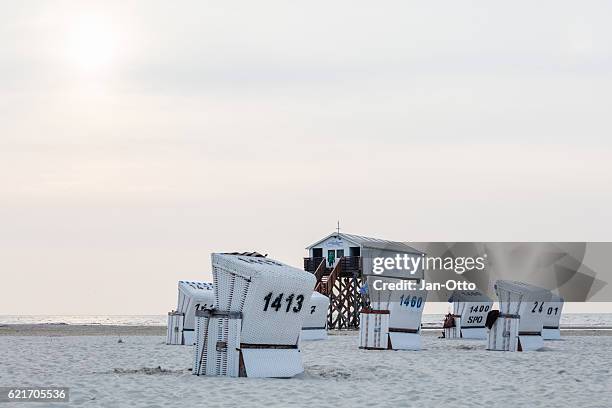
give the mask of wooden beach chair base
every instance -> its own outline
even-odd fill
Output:
[[[542,331],[542,336],[544,340],[561,340],[561,333],[559,327],[547,327],[545,326]]]

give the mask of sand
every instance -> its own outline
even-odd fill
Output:
[[[0,327],[0,359],[0,386],[48,385],[71,387],[70,405],[56,404],[52,406],[139,407],[194,406],[267,407],[333,406],[338,407],[371,406],[420,406],[553,407],[565,406],[608,407],[612,398],[612,335],[589,336],[582,332],[573,332],[562,341],[547,342],[545,351],[518,353],[488,352],[483,341],[437,339],[432,331],[423,337],[424,350],[418,352],[398,351],[364,351],[358,349],[356,332],[330,336],[326,341],[305,342],[302,346],[305,374],[293,379],[241,379],[198,377],[191,375],[192,347],[165,345],[165,337],[153,332],[164,328],[130,328],[123,331],[105,326],[87,329],[81,327],[45,328],[29,328],[30,336],[14,335],[16,328]]]

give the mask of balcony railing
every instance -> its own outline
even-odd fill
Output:
[[[346,257],[343,257],[339,260],[342,264],[342,270],[343,274],[360,274],[362,271],[362,258],[359,256],[350,256]]]
[[[312,258],[304,258],[304,270],[308,272],[314,273],[325,258],[321,257],[314,257]]]
[[[362,270],[362,264],[361,257],[357,256],[350,256],[346,257],[343,257],[336,261],[341,264],[342,275],[351,275],[360,274]],[[309,272],[314,273],[321,264],[321,262],[325,261],[325,267],[328,273],[330,273],[335,265],[328,265],[326,258],[320,257],[313,257],[311,258],[304,258],[304,270]]]

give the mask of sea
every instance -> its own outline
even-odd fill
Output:
[[[167,322],[167,315],[0,315],[0,325],[7,324],[56,324],[79,325],[108,325],[131,326],[166,326]],[[566,329],[579,328],[589,328],[612,329],[612,313],[591,313],[587,314],[583,313],[564,313],[561,318],[561,327]],[[432,328],[439,327],[444,319],[444,314],[423,314],[422,323],[423,328]]]

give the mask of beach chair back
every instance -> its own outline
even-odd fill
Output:
[[[330,301],[328,297],[317,292],[313,292],[304,320],[300,337],[301,340],[321,340],[327,338],[327,318]]]
[[[449,300],[452,304],[452,313],[454,316],[457,335],[459,338],[474,339],[487,339],[487,331],[485,325],[487,315],[492,307],[493,301],[480,291],[475,290],[473,291],[454,291]]]
[[[197,334],[198,348],[202,342],[195,364],[207,366],[199,369],[200,373],[212,372],[208,365],[213,361],[222,367],[227,364],[229,368],[218,375],[235,375],[254,377],[291,377],[303,371],[303,367],[298,341],[303,322],[308,312],[315,281],[314,275],[260,255],[229,253],[214,254],[212,256],[213,277],[215,288],[215,314],[208,317],[202,316],[200,329]],[[219,340],[212,336],[211,326],[224,328],[223,340]],[[235,350],[240,358],[230,358]],[[229,348],[228,343],[238,345],[233,349]]]
[[[494,350],[519,351],[537,350],[543,347],[542,331],[543,327],[543,317],[542,310],[545,310],[545,304],[550,301],[552,295],[549,290],[521,282],[500,280],[496,282],[495,289],[499,300],[500,314],[489,333],[489,348]]]

